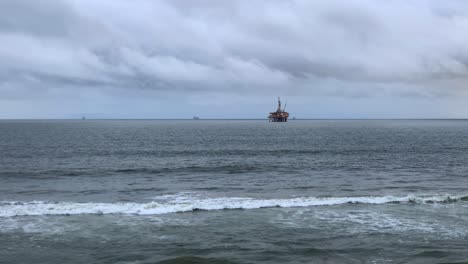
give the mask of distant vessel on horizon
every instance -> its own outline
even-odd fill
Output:
[[[83,116],[82,115],[81,120],[86,120],[86,118],[87,117]]]
[[[194,121],[195,120],[199,120],[200,118],[199,117],[195,115],[196,116],[193,116]]]
[[[280,97],[278,97],[278,107],[276,111],[274,112],[270,112],[270,115],[268,116],[269,120],[269,122],[287,122],[288,116],[289,118],[289,113],[285,111],[286,106],[286,102],[282,110],[281,105]]]

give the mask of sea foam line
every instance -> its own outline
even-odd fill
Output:
[[[307,197],[280,199],[262,199],[229,197],[215,198],[180,197],[165,201],[154,201],[146,203],[104,203],[90,202],[86,203],[64,202],[54,202],[36,201],[20,202],[8,201],[0,202],[0,217],[27,216],[52,215],[104,214],[124,214],[147,215],[154,215],[201,210],[246,209],[254,209],[280,207],[284,208],[295,207],[328,206],[347,204],[377,204],[400,203],[447,203],[461,201],[468,201],[468,196],[457,196],[445,195],[423,196],[408,195],[403,197],[391,196],[337,197]]]

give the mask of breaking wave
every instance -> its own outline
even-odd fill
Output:
[[[468,201],[468,196],[435,195],[433,196],[418,196],[412,195],[400,197],[396,196],[381,196],[345,197],[307,197],[280,199],[262,199],[229,197],[215,198],[199,198],[195,196],[177,195],[168,195],[164,196],[154,197],[155,200],[147,203],[104,203],[90,202],[86,203],[64,202],[50,202],[40,201],[18,202],[10,201],[0,202],[0,217],[27,216],[52,215],[102,214],[121,214],[154,215],[203,210],[244,209],[254,209],[280,207],[284,208],[295,207],[328,206],[347,204],[376,204],[403,203],[415,203],[419,204],[436,203],[451,203],[463,201]]]

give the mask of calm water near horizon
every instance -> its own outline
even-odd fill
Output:
[[[308,263],[460,263],[468,261],[468,120],[292,120],[287,123],[270,123],[266,120],[0,120],[0,263]]]

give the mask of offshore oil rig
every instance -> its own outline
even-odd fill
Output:
[[[281,108],[281,104],[280,97],[278,97],[278,107],[276,111],[274,112],[270,112],[270,114],[268,117],[270,122],[287,122],[288,116],[289,118],[289,113],[287,112],[285,112],[286,104],[285,104],[283,109]]]

